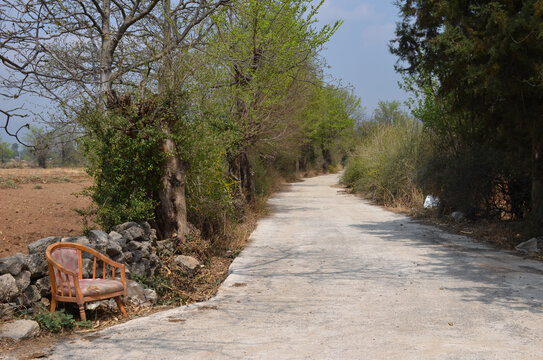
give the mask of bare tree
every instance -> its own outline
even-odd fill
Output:
[[[3,130],[9,136],[15,138],[17,142],[27,146],[22,140],[20,136],[21,130],[25,128],[29,129],[29,124],[27,123],[21,126],[15,126],[15,130],[13,131],[10,123],[13,118],[17,118],[22,119],[27,118],[28,114],[17,112],[22,109],[12,109],[4,110],[0,108],[0,114],[4,117],[0,122],[0,130]]]
[[[70,112],[76,112],[84,106],[94,106],[106,111],[119,105],[119,98],[116,94],[140,89],[143,95],[145,89],[160,90],[160,84],[156,84],[158,70],[168,69],[169,59],[180,49],[190,47],[201,39],[211,25],[208,20],[210,14],[231,0],[181,0],[171,4],[169,0],[79,0],[67,1],[45,0],[0,0],[0,60],[3,67],[0,71],[0,82],[3,90],[2,95],[7,98],[19,98],[24,95],[33,94],[52,101]],[[183,235],[187,231],[185,206],[184,171],[172,140],[165,139],[163,149],[170,155],[166,163],[160,198],[163,236]],[[164,132],[168,135],[170,123],[163,123]],[[8,122],[13,113],[2,111]]]
[[[100,104],[105,107],[107,100],[114,100],[114,88],[126,88],[137,86],[149,72],[157,70],[155,64],[176,49],[190,45],[199,38],[197,27],[216,9],[229,0],[187,0],[177,2],[175,6],[165,11],[161,0],[141,0],[137,1],[123,0],[79,0],[62,2],[51,0],[0,0],[0,59],[6,71],[0,72],[2,84],[7,96],[15,98],[24,93],[33,93],[50,99],[62,105],[79,104],[83,101]],[[165,21],[171,25],[168,43],[165,47],[161,28]]]

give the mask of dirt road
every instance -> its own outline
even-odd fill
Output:
[[[447,234],[437,229],[412,222],[407,218],[368,204],[353,196],[340,193],[331,186],[337,182],[336,174],[309,179],[290,186],[270,200],[274,214],[260,221],[249,246],[231,265],[231,273],[214,300],[137,319],[76,341],[61,344],[54,350],[53,359],[420,359],[542,359],[543,352],[543,264],[492,249],[460,236]]]

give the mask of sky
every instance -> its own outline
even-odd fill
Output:
[[[354,88],[355,94],[359,96],[368,116],[371,116],[379,100],[389,101],[397,100],[403,103],[409,96],[397,85],[401,78],[394,70],[396,59],[388,50],[389,41],[394,37],[395,23],[399,21],[398,10],[393,4],[393,0],[326,0],[319,14],[319,22],[324,23],[331,23],[339,19],[343,20],[343,24],[330,41],[322,54],[330,67],[327,72],[334,77],[340,79],[346,84],[351,84]]]
[[[389,41],[394,37],[395,24],[398,19],[398,9],[392,4],[394,0],[326,0],[319,13],[318,17],[321,24],[332,23],[338,20],[343,20],[343,24],[328,43],[322,54],[330,67],[326,72],[334,79],[341,80],[343,85],[353,85],[355,94],[359,96],[367,116],[371,116],[376,107],[379,100],[391,101],[397,100],[403,103],[407,98],[407,94],[399,88],[398,81],[402,78],[393,70],[396,59],[388,50]],[[28,106],[34,111],[43,106],[38,99]],[[11,138],[7,137],[4,131],[0,129],[0,141],[14,142]],[[11,128],[13,132],[15,125],[22,123],[15,122]]]

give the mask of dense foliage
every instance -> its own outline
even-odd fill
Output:
[[[424,145],[422,128],[416,120],[408,116],[404,111],[400,110],[398,102],[380,102],[378,107],[370,121],[363,124],[359,131],[359,143],[356,150],[348,162],[343,178],[343,182],[348,185],[356,192],[362,193],[386,205],[393,206],[405,206],[409,207],[416,203],[422,203],[422,196],[420,191],[417,177],[419,160],[424,156]]]
[[[124,221],[151,220],[160,231],[160,192],[164,185],[164,171],[178,158],[182,170],[187,219],[207,235],[219,235],[229,229],[227,225],[240,220],[246,207],[272,190],[279,178],[294,178],[297,171],[315,168],[329,169],[349,152],[354,120],[360,102],[352,93],[324,82],[318,55],[320,49],[338,27],[338,23],[318,29],[314,25],[318,9],[305,0],[259,1],[236,1],[213,16],[214,28],[206,34],[206,42],[197,46],[198,52],[187,51],[173,52],[164,65],[164,74],[149,80],[142,92],[122,94],[104,110],[87,106],[76,117],[85,134],[82,145],[89,161],[89,172],[96,181],[88,192],[97,206],[97,221],[106,228]],[[168,140],[175,146],[166,148]]]
[[[528,214],[539,219],[543,211],[543,125],[542,112],[543,82],[543,27],[543,9],[541,1],[498,1],[494,0],[454,2],[439,0],[406,0],[397,2],[403,18],[397,27],[395,40],[391,44],[391,51],[399,57],[397,69],[407,76],[407,87],[414,91],[416,96],[413,105],[415,115],[422,120],[426,132],[433,147],[431,155],[422,166],[425,176],[424,186],[439,194],[445,200],[443,205],[451,209],[461,209],[472,215],[496,215],[500,218],[522,218]]]

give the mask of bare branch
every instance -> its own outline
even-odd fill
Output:
[[[0,126],[0,129],[4,129],[8,136],[14,137],[18,143],[29,148],[30,146],[26,144],[20,139],[19,134],[20,131],[25,128],[30,128],[28,123],[17,128],[15,132],[11,132],[9,127],[11,118],[16,117],[25,118],[29,115],[25,114],[19,114],[14,112],[22,109],[20,108],[15,108],[17,109],[5,110],[0,109],[0,113],[5,116],[5,121],[4,125]]]

